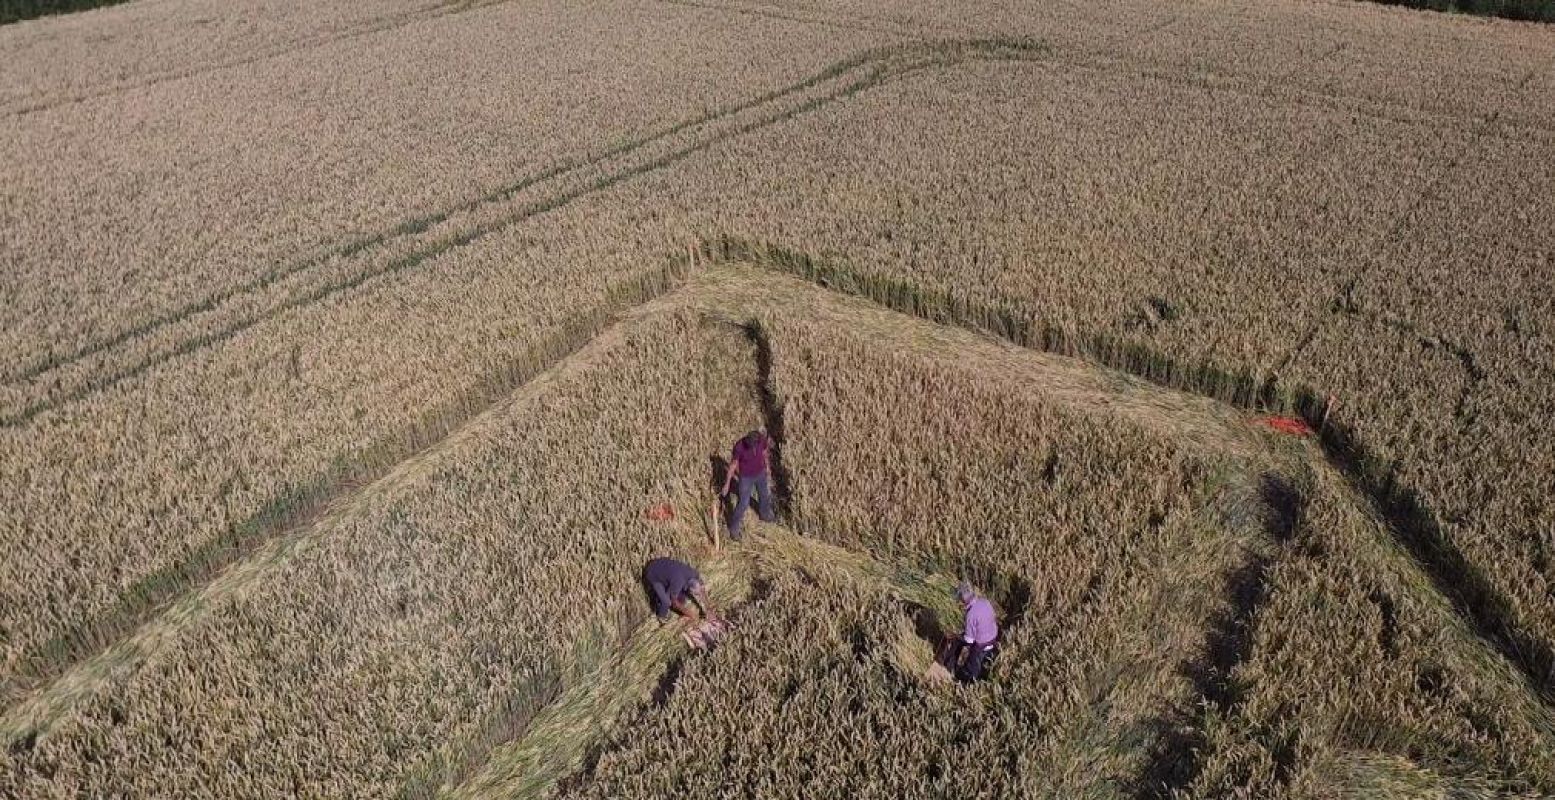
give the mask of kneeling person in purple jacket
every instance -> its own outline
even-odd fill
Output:
[[[994,608],[988,600],[975,592],[968,583],[963,582],[957,587],[955,594],[965,610],[965,623],[963,632],[946,650],[942,665],[964,683],[970,683],[980,678],[987,658],[996,647],[998,635],[998,627]],[[963,652],[966,656],[962,662]]]
[[[668,619],[671,610],[683,616],[690,617],[690,611],[686,604],[688,600],[695,603],[704,618],[717,621],[717,615],[710,602],[705,584],[697,571],[688,564],[671,558],[656,558],[648,562],[643,573],[643,583],[655,614],[661,621]]]

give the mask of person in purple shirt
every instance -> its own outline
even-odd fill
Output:
[[[954,674],[958,680],[964,683],[970,683],[980,678],[987,658],[997,646],[998,626],[994,609],[989,601],[974,591],[970,585],[964,582],[955,589],[955,595],[965,610],[965,623],[963,632],[946,650],[943,666]],[[963,652],[967,657],[962,661]]]
[[[738,491],[737,502],[728,522],[730,539],[738,542],[741,538],[740,530],[743,517],[750,505],[752,492],[757,496],[759,517],[764,521],[770,522],[775,519],[770,491],[769,464],[770,438],[762,431],[754,429],[737,441],[733,447],[730,462],[720,496],[727,496],[737,476]]]

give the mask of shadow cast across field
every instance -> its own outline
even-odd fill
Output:
[[[1256,515],[1262,534],[1244,546],[1244,560],[1223,576],[1223,609],[1208,621],[1200,656],[1181,665],[1181,672],[1194,686],[1195,700],[1192,706],[1156,720],[1150,725],[1158,738],[1130,793],[1140,800],[1164,800],[1184,793],[1197,776],[1208,745],[1201,716],[1208,713],[1229,717],[1243,698],[1234,673],[1252,654],[1259,613],[1267,595],[1270,570],[1288,553],[1301,521],[1306,499],[1291,480],[1273,473],[1265,473],[1258,479]],[[1293,767],[1294,747],[1282,747],[1276,780],[1283,783]]]
[[[1330,462],[1385,517],[1389,528],[1473,629],[1522,673],[1548,703],[1555,689],[1555,656],[1549,643],[1520,623],[1502,591],[1455,546],[1418,495],[1396,483],[1392,466],[1374,457],[1343,426],[1328,424],[1320,393],[1306,388],[1291,389],[1248,373],[1207,364],[1188,364],[1118,337],[1077,332],[1045,325],[1016,301],[1001,299],[992,304],[874,275],[777,246],[722,236],[700,242],[697,260],[708,263],[746,261],[933,322],[989,333],[1025,347],[1073,356],[1168,387],[1209,397],[1243,409],[1296,410],[1322,429],[1320,439]],[[487,226],[434,238],[410,257],[392,262],[389,271],[408,268],[505,226],[651,170],[668,166],[710,145],[828,105],[902,74],[952,65],[973,58],[1029,60],[1041,56],[1041,47],[1030,41],[949,42],[869,53],[834,65],[798,83],[701,118],[689,120],[589,159],[566,165],[560,172],[527,178],[469,204],[405,222],[308,261],[294,263],[230,293],[208,297],[140,327],[6,377],[26,382],[209,311],[243,294],[266,290],[294,272],[306,271],[323,262],[430,232],[458,213],[489,203],[505,202],[566,172],[605,166],[605,160],[645,152],[645,158],[604,175],[580,191],[543,198]],[[109,649],[184,594],[341,498],[362,482],[370,482],[522,382],[530,370],[515,366],[511,375],[472,392],[472,397],[432,416],[414,446],[387,445],[385,452],[352,456],[343,467],[282,497],[255,517],[194,551],[197,557],[144,579],[110,612],[60,636],[24,657],[23,684],[33,685],[56,678],[83,661]],[[22,424],[51,407],[84,396],[176,357],[217,343],[263,320],[263,316],[189,341],[120,375],[95,381],[84,390],[6,418],[4,425]],[[661,155],[642,149],[684,132],[775,103],[778,107]],[[298,308],[359,285],[381,273],[363,273],[289,299],[276,309]],[[607,308],[596,325],[571,333],[550,357],[561,358],[594,335],[611,312]],[[625,301],[628,306],[683,283],[683,274],[668,274],[656,289]],[[791,480],[779,472],[774,479],[781,509],[791,505]],[[781,408],[775,426],[767,403],[768,428],[781,430]],[[833,91],[819,91],[829,81],[839,82]]]
[[[905,603],[904,610],[911,622],[914,634],[920,642],[932,649],[937,649],[949,634],[953,632],[952,627],[945,624],[935,610],[917,603]]]
[[[170,361],[221,344],[279,314],[305,308],[384,276],[406,270],[507,227],[651,171],[668,167],[714,145],[826,107],[901,76],[978,60],[1037,60],[1047,51],[1032,39],[940,40],[879,48],[839,61],[804,79],[516,181],[493,192],[328,248],[313,256],[288,263],[63,354],[53,355],[5,375],[0,381],[17,386],[46,383],[64,388],[18,408],[0,409],[0,429],[25,426],[44,413],[118,385]],[[391,434],[359,452],[340,454],[328,470],[290,485],[251,516],[192,546],[187,556],[137,580],[101,614],[77,622],[21,656],[17,673],[0,682],[0,700],[10,704],[117,648],[131,648],[134,632],[228,569],[253,558],[267,545],[283,545],[286,536],[428,447],[600,334],[613,316],[683,284],[685,263],[672,262],[667,268],[649,270],[610,289],[609,301],[511,364],[485,376],[449,406],[429,411],[422,422]],[[150,338],[251,296],[275,290],[332,262],[404,243],[408,252],[350,275],[331,277],[284,295],[255,315],[204,327],[146,356],[131,354],[127,367],[90,371],[80,384],[50,379],[57,373]],[[490,221],[444,230],[451,221],[492,206],[506,209]],[[773,469],[780,509],[787,507],[790,489],[778,452]],[[781,441],[781,409],[768,402],[765,412],[776,440]],[[10,742],[28,739],[27,725],[8,725]],[[564,184],[553,193],[521,203],[531,189],[545,190],[556,182]]]
[[[779,519],[787,519],[790,513],[793,493],[792,479],[784,464],[783,449],[787,437],[783,404],[775,389],[772,376],[773,358],[771,343],[760,322],[753,321],[743,325],[743,330],[755,349],[757,374],[757,392],[766,431],[772,442],[769,461],[774,499]]]
[[[1469,560],[1443,529],[1436,515],[1415,490],[1398,482],[1396,474],[1368,452],[1353,433],[1343,427],[1330,425],[1320,433],[1328,461],[1358,492],[1370,498],[1400,543],[1416,558],[1437,591],[1447,598],[1472,629],[1519,669],[1548,705],[1555,707],[1555,646],[1522,625],[1510,602],[1483,569]]]

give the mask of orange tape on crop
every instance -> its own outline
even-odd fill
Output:
[[[1279,432],[1294,435],[1302,436],[1311,435],[1314,431],[1305,421],[1297,417],[1278,415],[1256,417],[1253,422]]]

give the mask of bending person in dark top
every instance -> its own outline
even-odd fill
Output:
[[[694,603],[706,620],[717,621],[718,616],[709,599],[705,584],[698,572],[688,564],[671,558],[656,558],[648,562],[643,572],[643,583],[655,615],[662,621],[668,619],[671,611],[686,617],[692,616],[687,602]]]

